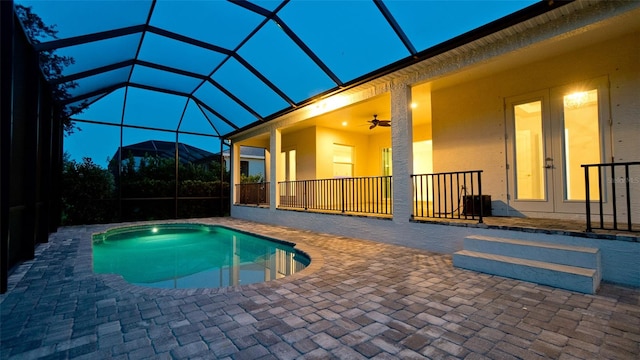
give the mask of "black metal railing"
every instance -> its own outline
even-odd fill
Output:
[[[362,213],[392,215],[392,176],[379,176],[377,177],[361,177],[326,179],[304,180],[279,182],[280,202],[280,208],[295,208],[299,209],[347,213]]]
[[[640,211],[640,162],[626,162],[618,163],[584,164],[585,178],[586,231],[590,232],[594,229],[640,231],[638,215]],[[592,223],[593,206],[597,207],[596,215],[598,219],[596,224]],[[597,184],[597,189],[592,187],[593,182]],[[625,201],[618,201],[621,197]],[[636,216],[635,220],[632,215]]]
[[[270,200],[269,193],[269,182],[262,182],[258,183],[242,183],[235,186],[235,204],[252,205],[262,205],[269,204]]]
[[[481,169],[471,171],[449,172],[427,174],[418,174],[412,175],[413,187],[413,199],[414,205],[413,218],[443,218],[473,220],[478,219],[479,223],[483,223],[483,216],[491,216],[491,196],[482,194]]]

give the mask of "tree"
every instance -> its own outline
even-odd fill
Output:
[[[57,38],[57,34],[56,25],[46,25],[40,17],[32,11],[32,8],[17,4],[15,8],[16,13],[22,24],[25,32],[33,44],[39,44],[42,39],[53,38]],[[64,68],[75,63],[73,57],[57,55],[54,48],[53,50],[39,51],[39,58],[40,66],[45,77],[49,81],[62,78]],[[76,130],[82,130],[71,120],[71,116],[84,110],[89,105],[85,100],[79,104],[71,106],[65,106],[59,114],[59,119],[62,123],[66,135],[70,135]],[[53,99],[60,102],[71,98],[70,90],[75,88],[79,85],[74,81],[62,82],[52,85]]]
[[[61,199],[62,203],[62,225],[68,225],[106,223],[116,220],[117,214],[114,199],[114,193],[115,187],[113,175],[107,170],[92,162],[90,158],[83,158],[81,163],[70,159],[69,154],[65,152],[63,156],[62,185]]]

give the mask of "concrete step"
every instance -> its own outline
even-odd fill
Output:
[[[594,294],[598,289],[600,282],[597,270],[579,267],[513,257],[466,250],[462,250],[453,254],[453,264],[457,267],[536,283],[584,293]]]
[[[473,251],[519,258],[524,259],[533,260],[592,269],[599,271],[600,267],[600,254],[599,249],[595,248],[565,245],[531,241],[502,238],[477,235],[465,237],[463,245],[463,249]]]

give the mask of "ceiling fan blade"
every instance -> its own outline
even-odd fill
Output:
[[[377,125],[377,123],[373,122],[375,123],[371,123],[373,124],[368,128],[371,129],[372,129],[376,127]]]

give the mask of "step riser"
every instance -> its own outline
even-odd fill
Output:
[[[453,256],[453,263],[455,267],[506,277],[522,280],[579,292],[593,294],[599,286],[599,280],[595,273],[592,277],[535,267],[513,263],[479,258],[455,253]]]
[[[472,238],[464,238],[464,249],[466,250],[486,253],[514,257],[531,260],[541,261],[565,265],[594,269],[600,269],[600,258],[599,253],[585,252],[581,252],[573,250],[569,250],[535,246],[536,245],[525,245],[503,242]]]

